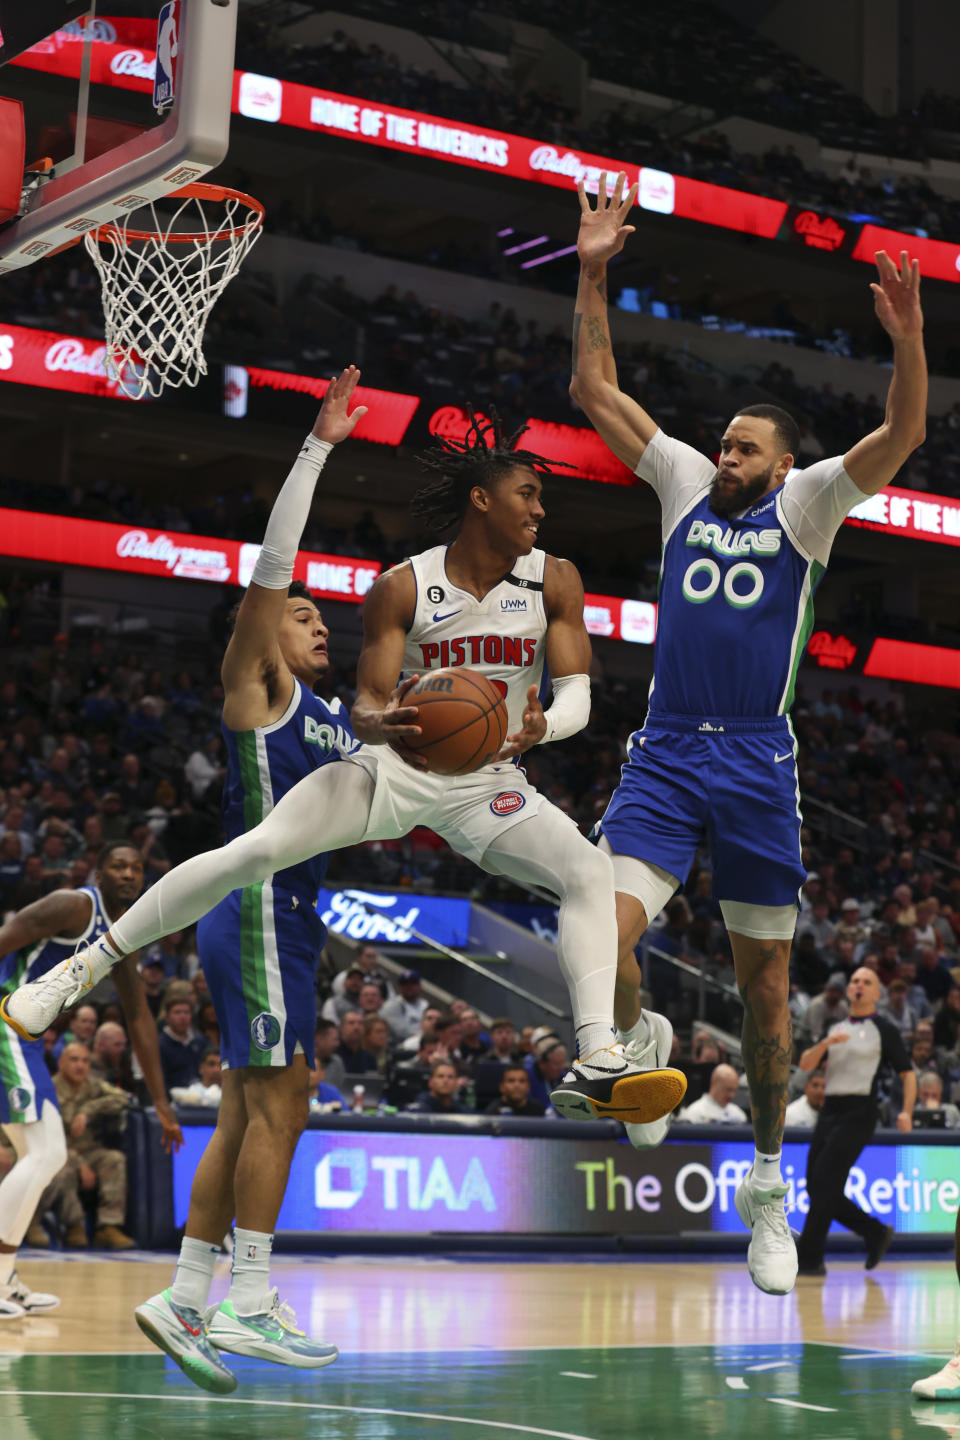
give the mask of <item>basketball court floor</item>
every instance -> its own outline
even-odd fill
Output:
[[[920,1402],[909,1394],[912,1380],[937,1370],[957,1338],[960,1304],[953,1261],[905,1256],[867,1275],[858,1261],[834,1260],[825,1280],[801,1279],[789,1298],[763,1296],[750,1283],[743,1260],[636,1258],[553,1260],[280,1257],[274,1276],[305,1326],[341,1347],[341,1359],[322,1371],[300,1372],[230,1356],[240,1383],[234,1395],[216,1399],[199,1390],[141,1336],[131,1317],[135,1303],[170,1282],[171,1261],[137,1253],[123,1259],[34,1257],[28,1251],[20,1267],[30,1284],[62,1295],[59,1312],[0,1327],[0,1437],[4,1440],[220,1440],[314,1440],[468,1440],[551,1437],[555,1440],[684,1440],[688,1437],[784,1436],[794,1440],[900,1440],[932,1430],[960,1438],[960,1404]],[[214,1295],[226,1289],[226,1261]]]

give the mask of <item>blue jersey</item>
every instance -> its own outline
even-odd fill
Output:
[[[717,467],[693,448],[657,431],[636,470],[656,490],[663,508],[663,540],[654,680],[650,691],[650,716],[700,716],[707,724],[724,718],[761,719],[786,715],[792,703],[797,671],[813,626],[813,597],[828,560],[833,538],[847,512],[865,497],[845,472],[840,458],[825,460],[791,476],[780,488],[737,516],[717,517],[709,507],[709,492]]]
[[[77,893],[89,896],[92,902],[91,914],[88,924],[81,934],[75,937],[54,937],[37,941],[17,951],[12,951],[0,959],[0,994],[8,994],[25,983],[36,980],[64,960],[72,957],[81,944],[88,944],[109,931],[111,921],[105,910],[101,894],[96,887],[78,887]]]
[[[223,821],[227,839],[231,840],[257,826],[289,790],[308,774],[327,763],[341,759],[359,748],[361,743],[354,737],[346,710],[337,698],[328,704],[314,695],[297,679],[285,714],[272,724],[237,733],[222,725],[228,757],[223,795]],[[328,855],[321,853],[274,875],[274,886],[294,893],[313,907],[328,864]],[[323,822],[318,816],[318,832]]]

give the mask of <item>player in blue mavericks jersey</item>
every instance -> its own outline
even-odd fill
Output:
[[[626,222],[635,194],[620,176],[610,197],[602,175],[596,209],[579,186],[581,276],[574,320],[572,394],[613,452],[652,487],[661,503],[663,543],[655,669],[645,724],[630,739],[621,781],[600,824],[600,845],[613,857],[620,949],[615,1019],[630,1056],[638,1063],[664,1064],[673,1035],[666,1017],[641,1013],[634,949],[647,926],[687,875],[699,844],[710,841],[715,889],[729,931],[744,1014],[742,1050],[751,1096],[757,1155],[736,1196],[738,1212],[752,1233],[747,1262],[755,1284],[773,1294],[792,1290],[797,1270],[796,1250],[786,1221],[780,1155],[791,1055],[788,962],[804,871],[800,859],[800,814],[795,742],[789,718],[797,670],[812,628],[814,593],[828,562],[833,538],[850,508],[887,485],[924,437],[927,386],[917,265],[902,251],[899,269],[883,251],[876,254],[878,280],[872,286],[877,317],[893,341],[894,367],[883,423],[845,454],[794,472],[800,434],[792,417],[775,405],[753,405],[736,413],[721,436],[719,464],[667,435],[618,385],[607,320],[606,265],[633,230]],[[659,1143],[665,1125],[627,1126],[637,1146]]]
[[[15,1272],[16,1255],[46,1185],[67,1161],[67,1151],[56,1092],[44,1061],[44,1040],[27,1041],[5,1026],[0,1026],[0,1122],[16,1153],[17,1162],[0,1183],[0,1320],[54,1309],[59,1303],[56,1297],[31,1291]],[[79,945],[103,935],[141,892],[144,871],[138,849],[124,842],[113,842],[100,853],[93,886],[57,890],[10,916],[0,928],[0,995],[6,995],[26,981],[36,979],[73,954]],[[166,1094],[160,1062],[156,1026],[132,955],[116,968],[113,978],[128,1021],[129,1033],[162,1126],[166,1148],[182,1144],[182,1134]]]
[[[237,1381],[218,1355],[221,1349],[309,1369],[335,1360],[337,1349],[302,1334],[268,1282],[272,1238],[296,1146],[308,1116],[308,1068],[312,1063],[316,1013],[316,966],[326,935],[315,905],[329,857],[312,854],[255,885],[230,892],[198,924],[198,951],[221,1028],[222,1094],[216,1130],[197,1168],[179,1261],[172,1287],[137,1307],[138,1325],[198,1384],[219,1394],[233,1391]],[[329,669],[328,629],[303,582],[291,582],[293,565],[320,471],[333,444],[349,435],[366,407],[346,413],[360,374],[352,365],[329,388],[316,422],[275,504],[250,585],[238,609],[221,670],[224,692],[222,726],[228,757],[222,806],[227,841],[255,827],[303,777],[359,748],[340,700],[322,701],[312,689]],[[227,1298],[208,1323],[204,1317],[220,1242],[236,1216],[232,1283]]]

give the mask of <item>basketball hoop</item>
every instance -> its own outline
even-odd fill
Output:
[[[211,310],[261,234],[265,208],[259,201],[241,192],[208,183],[192,183],[166,198],[179,203],[169,217],[158,213],[159,200],[137,208],[149,211],[150,229],[132,228],[132,212],[86,233],[84,240],[101,280],[107,354],[106,371],[128,398],[158,397],[166,387],[195,386],[208,369],[201,345]],[[218,206],[223,205],[223,215],[217,220]]]

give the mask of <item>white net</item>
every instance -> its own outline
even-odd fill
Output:
[[[211,310],[262,232],[263,211],[257,202],[237,193],[195,184],[162,202],[151,202],[136,212],[141,218],[135,226],[131,213],[83,237],[101,279],[107,355],[106,370],[124,394],[133,399],[159,396],[164,389],[195,385],[208,372],[202,344]],[[173,211],[157,209],[164,202]]]

